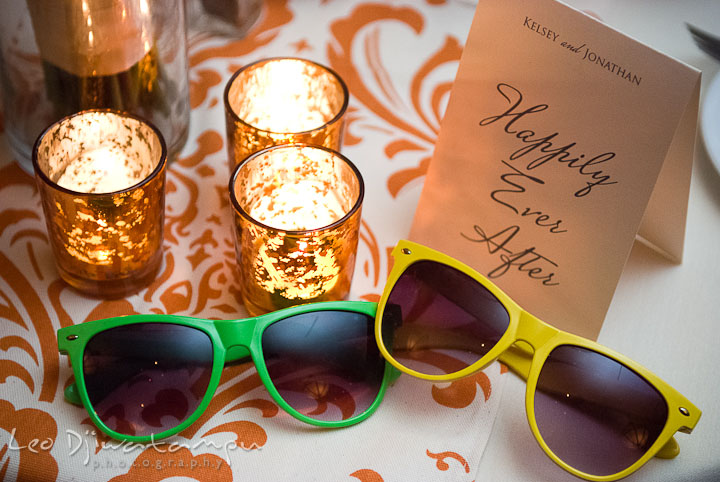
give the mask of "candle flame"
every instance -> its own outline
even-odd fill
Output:
[[[96,253],[96,257],[98,261],[103,262],[101,261],[105,261],[110,257],[110,253],[106,250],[98,250]]]
[[[91,193],[112,192],[124,189],[136,184],[144,178],[149,171],[149,167],[144,167],[137,162],[133,162],[124,151],[116,146],[101,146],[95,149],[84,152],[71,161],[57,181],[58,185],[74,191]]]
[[[284,59],[269,62],[253,70],[247,84],[237,91],[243,98],[242,105],[234,107],[240,117],[249,124],[263,130],[278,133],[293,133],[304,132],[319,128],[332,119],[337,109],[323,92],[329,82],[328,75],[322,76],[317,72],[311,76],[306,63],[293,59]]]

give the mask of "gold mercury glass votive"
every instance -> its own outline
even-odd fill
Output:
[[[303,143],[323,146],[339,151],[342,141],[344,118],[348,103],[348,90],[342,79],[331,69],[311,61],[295,58],[270,58],[253,63],[238,70],[228,82],[224,94],[229,163],[231,171],[249,155],[270,146],[293,143]]]
[[[229,189],[234,212],[235,227],[234,231],[241,295],[246,308],[253,316],[297,304],[344,299],[348,294],[354,269],[360,224],[364,185],[361,174],[349,160],[335,151],[323,147],[296,144],[271,147],[253,154],[237,167],[231,178]]]
[[[161,263],[164,213],[165,171],[167,152],[165,142],[157,128],[138,117],[110,110],[90,110],[65,117],[47,128],[36,141],[33,151],[33,164],[40,193],[50,242],[61,278],[76,289],[94,296],[116,298],[137,291],[153,279]]]

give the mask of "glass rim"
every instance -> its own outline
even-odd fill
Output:
[[[234,121],[261,132],[276,135],[305,135],[319,131],[340,121],[347,110],[349,103],[349,91],[347,85],[337,72],[329,67],[314,61],[298,57],[290,57],[279,56],[260,59],[244,66],[235,71],[226,84],[223,95],[225,110],[232,117]],[[246,71],[261,64],[268,63],[272,61],[280,61],[283,60],[294,60],[315,66],[328,72],[331,76],[335,78],[340,86],[343,93],[343,103],[338,111],[333,118],[314,128],[301,131],[290,131],[286,132],[263,129],[249,123],[242,119],[232,107],[230,103],[229,96],[230,90],[236,79]]]
[[[56,190],[76,197],[99,198],[106,196],[113,196],[130,192],[135,190],[149,183],[157,177],[164,169],[167,163],[167,156],[168,152],[165,140],[159,129],[150,121],[140,116],[127,112],[111,109],[100,108],[96,109],[87,109],[65,116],[46,127],[39,135],[33,145],[32,154],[32,162],[35,174],[43,181],[43,183]],[[90,193],[72,190],[59,185],[54,181],[40,168],[38,158],[38,151],[41,143],[45,136],[54,128],[62,123],[74,118],[93,113],[110,114],[135,120],[149,127],[159,141],[161,149],[160,154],[160,158],[155,167],[145,178],[135,184],[119,190],[100,193]]]
[[[247,157],[235,167],[231,176],[228,187],[230,196],[230,200],[233,207],[234,212],[253,224],[271,232],[278,233],[284,233],[290,236],[300,236],[332,230],[340,226],[353,216],[356,212],[360,210],[364,199],[364,193],[365,189],[362,175],[356,165],[345,156],[339,152],[324,146],[301,143],[284,144],[274,145],[253,153]],[[244,209],[240,205],[235,192],[235,185],[241,169],[250,161],[273,150],[279,149],[296,148],[309,148],[307,147],[325,151],[341,161],[348,166],[358,181],[358,195],[352,207],[341,217],[337,220],[327,225],[312,229],[296,230],[290,230],[273,227],[259,221],[252,216]]]

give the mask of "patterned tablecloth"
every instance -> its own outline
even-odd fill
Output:
[[[121,300],[102,301],[77,294],[59,279],[51,253],[34,179],[13,160],[3,136],[0,145],[0,480],[160,480],[179,475],[202,481],[248,480],[472,481],[492,426],[504,377],[499,363],[472,377],[440,386],[402,376],[390,390],[376,415],[354,427],[328,431],[303,425],[279,409],[264,390],[252,364],[226,369],[217,393],[203,417],[167,444],[146,446],[118,443],[97,434],[84,409],[63,402],[63,388],[73,381],[66,357],[58,355],[55,333],[58,328],[98,318],[135,313],[168,313],[210,318],[241,318],[247,315],[239,299],[227,188],[228,178],[222,96],[225,83],[238,67],[268,56],[300,56],[331,66],[345,79],[351,94],[343,153],[356,163],[367,182],[360,244],[350,299],[377,300],[388,271],[390,250],[408,231],[473,11],[471,2],[444,0],[377,2],[353,0],[266,0],[261,17],[244,39],[235,41],[204,35],[192,37],[189,46],[192,115],[190,137],[180,157],[168,170],[164,262],[155,282],[138,294]]]

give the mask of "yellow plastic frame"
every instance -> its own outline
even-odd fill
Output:
[[[397,369],[412,376],[431,381],[452,381],[479,371],[497,359],[527,381],[525,405],[527,418],[533,435],[543,450],[556,464],[576,476],[593,481],[612,481],[626,477],[638,469],[654,456],[670,459],[679,453],[679,447],[673,436],[677,432],[690,433],[701,416],[701,411],[679,392],[644,367],[621,354],[588,339],[554,328],[524,310],[499,288],[477,271],[447,255],[422,245],[401,239],[392,252],[394,263],[379,304],[376,316],[375,335],[382,355]],[[540,371],[547,357],[553,349],[561,345],[571,345],[583,347],[602,354],[623,364],[647,380],[664,397],[668,407],[668,421],[655,442],[645,454],[631,466],[615,474],[600,476],[584,473],[565,463],[552,452],[541,436],[535,420],[534,407],[534,394]],[[412,264],[421,260],[430,260],[450,266],[471,277],[490,291],[506,308],[510,316],[508,329],[495,346],[483,357],[475,363],[459,371],[443,375],[431,375],[418,372],[403,365],[392,357],[382,339],[382,321],[385,308],[391,290],[403,272]]]

